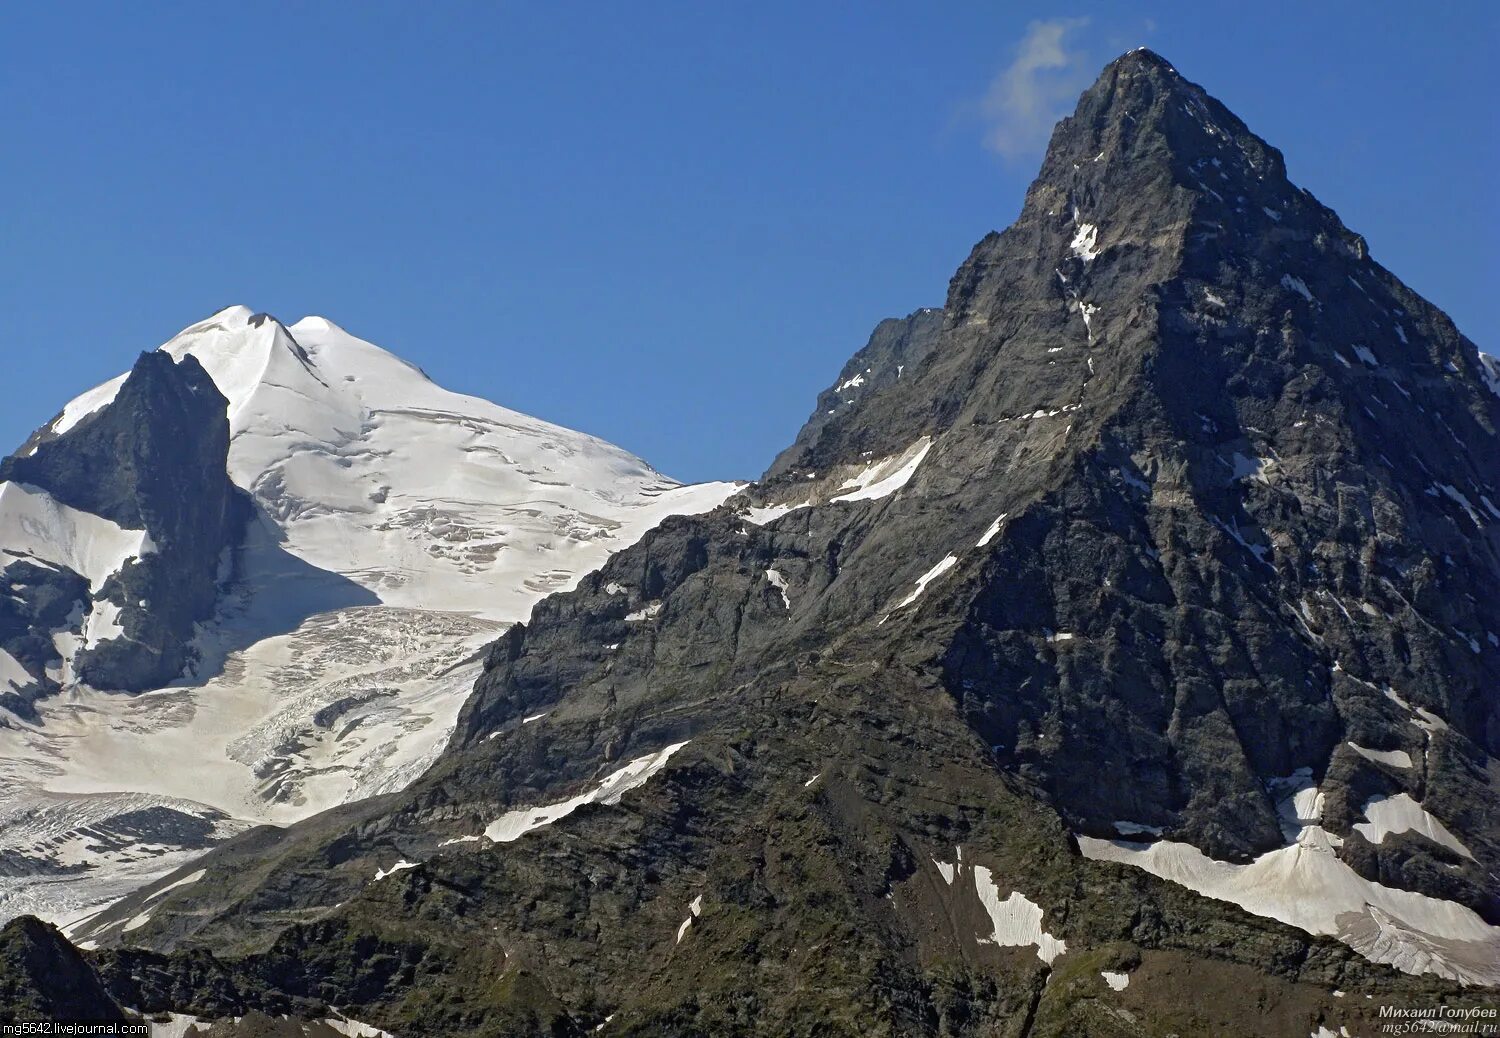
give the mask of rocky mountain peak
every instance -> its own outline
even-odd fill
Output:
[[[1,461],[0,568],[15,593],[0,611],[0,648],[26,668],[29,693],[10,704],[29,716],[32,700],[76,679],[101,689],[137,691],[167,683],[191,660],[194,626],[212,613],[227,553],[239,537],[250,507],[225,473],[230,439],[225,399],[197,359],[153,351],[141,354],[130,371],[84,408],[67,411],[32,437],[20,452]]]
[[[915,357],[896,379],[844,374],[750,500],[783,531],[806,526],[815,543],[825,507],[844,523],[834,535],[838,574],[814,606],[809,626],[853,624],[860,592],[876,603],[882,642],[900,621],[921,645],[943,644],[945,678],[967,720],[1002,767],[1039,784],[1073,830],[1094,841],[1149,832],[1222,861],[1275,861],[1286,849],[1285,791],[1304,780],[1324,796],[1320,827],[1339,848],[1337,859],[1313,859],[1339,882],[1373,880],[1463,905],[1491,922],[1500,917],[1476,862],[1496,854],[1484,823],[1468,828],[1459,862],[1442,841],[1387,840],[1373,823],[1387,800],[1425,804],[1421,824],[1493,811],[1494,796],[1459,761],[1495,752],[1497,649],[1497,408],[1488,366],[1447,317],[1378,264],[1336,214],[1287,180],[1280,154],[1157,55],[1138,50],[1112,63],[1059,126],[1018,221],[980,241],[952,279],[941,321],[903,321],[899,337],[876,334],[864,355]],[[1361,951],[1410,967],[1424,938],[1375,949],[1374,924],[1354,903],[1337,932]],[[1475,976],[1461,940],[1443,950],[1450,976]],[[1410,720],[1416,709],[1443,720],[1439,736]],[[1420,932],[1433,921],[1413,912],[1406,923]]]
[[[181,453],[186,442],[201,441],[210,456],[227,452],[228,430],[224,418],[226,401],[198,360],[190,355],[179,361],[160,351],[141,352],[107,408],[94,412],[62,435],[44,426],[19,453],[0,462],[0,481],[14,481],[45,487],[61,503],[102,516],[128,528],[144,528],[161,535],[187,486],[168,488],[159,485],[176,470],[167,457]]]
[[[1170,174],[1178,185],[1195,187],[1205,180],[1198,168],[1200,158],[1211,163],[1217,158],[1212,178],[1244,186],[1265,181],[1274,188],[1286,180],[1285,166],[1280,152],[1256,136],[1237,116],[1202,88],[1186,79],[1161,56],[1143,48],[1124,54],[1106,67],[1094,84],[1082,94],[1073,114],[1060,121],[1053,134],[1035,186],[1102,192],[1123,182],[1121,167],[1151,167],[1155,174]],[[1124,199],[1108,199],[1101,195],[1074,200],[1113,207]]]

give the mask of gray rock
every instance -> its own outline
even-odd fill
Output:
[[[190,661],[194,625],[212,615],[229,550],[238,541],[251,510],[247,497],[229,481],[226,468],[229,436],[226,400],[194,357],[177,362],[164,352],[143,353],[111,402],[59,435],[46,425],[18,453],[0,461],[0,480],[34,485],[67,506],[102,517],[126,529],[146,529],[157,550],[128,563],[91,597],[81,577],[58,567],[19,561],[0,574],[11,586],[14,597],[0,604],[0,643],[37,678],[37,695],[56,690],[44,668],[61,661],[48,633],[65,625],[70,611],[80,615],[104,600],[118,607],[123,636],[94,645],[77,659],[77,677],[96,688],[136,692],[169,683]],[[11,708],[25,711],[30,707],[14,701]]]

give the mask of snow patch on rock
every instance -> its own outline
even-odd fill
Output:
[[[790,611],[791,604],[788,592],[788,584],[784,576],[777,570],[773,568],[765,571],[767,579],[779,592],[785,608]]]
[[[998,890],[991,872],[986,866],[977,865],[972,868],[978,894],[988,913],[993,926],[993,934],[980,940],[1001,946],[1014,947],[1035,946],[1037,956],[1049,965],[1066,950],[1066,942],[1051,935],[1042,928],[1043,910],[1024,895],[1013,891],[1003,902],[999,899]]]
[[[493,842],[502,843],[515,841],[530,831],[553,823],[569,815],[586,804],[614,805],[619,803],[624,794],[643,785],[664,767],[672,755],[686,745],[686,741],[668,746],[657,752],[636,758],[607,776],[591,789],[568,799],[544,806],[511,810],[489,825],[483,834]]]
[[[933,857],[933,862],[945,884],[954,887],[968,877],[972,877],[974,891],[988,918],[991,931],[978,937],[980,943],[1008,947],[1035,947],[1038,958],[1049,965],[1066,950],[1066,942],[1051,935],[1042,927],[1044,912],[1040,907],[1018,891],[1013,891],[1002,900],[992,871],[987,866],[964,863],[962,848],[955,848],[956,858],[955,863],[945,863]]]
[[[96,593],[105,581],[120,570],[127,560],[152,553],[156,549],[147,531],[125,529],[105,518],[64,505],[39,488],[15,482],[0,483],[0,568],[17,559],[29,558],[64,567],[88,580],[92,591]]]
[[[1341,841],[1317,824],[1323,798],[1304,771],[1280,783],[1282,818],[1292,820],[1296,835],[1287,846],[1264,853],[1246,865],[1214,860],[1192,845],[1168,840],[1146,843],[1078,836],[1084,857],[1130,865],[1214,899],[1231,902],[1256,915],[1276,919],[1312,934],[1335,936],[1372,961],[1386,963],[1408,973],[1433,973],[1470,984],[1500,984],[1500,928],[1491,926],[1469,908],[1456,903],[1382,885],[1362,877],[1335,855]],[[1384,825],[1418,826],[1409,808],[1398,806],[1395,810],[1375,808],[1382,821],[1369,823],[1375,830]]]
[[[1474,859],[1472,852],[1437,819],[1405,792],[1391,796],[1376,796],[1367,801],[1362,812],[1367,821],[1355,824],[1354,828],[1373,844],[1380,844],[1386,836],[1410,831],[1416,833],[1465,857]]]
[[[403,860],[397,862],[388,868],[378,868],[374,878],[377,881],[381,880],[402,871],[412,869],[417,867],[422,863]]]
[[[1370,749],[1348,741],[1347,746],[1364,759],[1396,768],[1408,769],[1412,768],[1412,761],[1408,753],[1403,750],[1382,751]]]
[[[1098,226],[1086,222],[1079,224],[1072,239],[1068,245],[1074,255],[1085,262],[1089,262],[1097,258],[1101,251],[1097,244],[1098,234]]]
[[[689,905],[689,914],[680,925],[676,933],[676,943],[680,943],[690,927],[694,919],[701,915],[702,905],[702,895],[698,895]]]
[[[999,532],[1008,516],[1008,513],[1001,513],[986,529],[977,542],[976,547],[985,547]]]
[[[866,464],[860,472],[847,480],[838,488],[841,492],[830,499],[835,502],[849,502],[880,499],[888,496],[907,484],[931,449],[933,441],[925,436],[898,454]]]
[[[914,589],[892,608],[892,612],[899,610],[915,602],[924,592],[928,586],[955,566],[959,558],[951,553],[941,560],[916,580]]]

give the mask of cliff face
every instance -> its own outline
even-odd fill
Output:
[[[248,504],[226,475],[229,433],[225,399],[196,360],[145,352],[105,405],[79,418],[63,415],[33,436],[20,452],[0,462],[0,484],[6,485],[6,504],[0,508],[6,569],[14,595],[0,607],[0,643],[34,678],[31,698],[55,688],[59,679],[75,679],[105,690],[140,691],[172,681],[189,662],[193,627],[212,613],[225,562],[249,514]]]
[[[707,516],[672,518],[496,641],[444,757],[407,791],[236,840],[201,861],[202,873],[133,895],[74,934],[109,945],[140,942],[164,954],[137,1004],[183,1010],[191,953],[231,954],[235,993],[194,1004],[226,1015],[284,999],[325,999],[395,1032],[953,1035],[1288,1034],[1361,1027],[1383,1002],[1474,1004],[1470,987],[1499,984],[1500,933],[1486,878],[1500,863],[1493,781],[1500,646],[1494,436],[1500,408],[1476,349],[1442,315],[1369,258],[1362,240],[1286,177],[1280,155],[1158,56],[1139,50],[1114,61],[1059,127],[1017,223],[982,240],[952,280],[944,308],[882,325],[759,485]],[[122,976],[135,951],[101,953],[104,976]]]

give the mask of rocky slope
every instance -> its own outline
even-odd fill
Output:
[[[438,753],[478,672],[482,647],[546,593],[566,586],[669,513],[710,509],[735,489],[730,483],[683,487],[612,445],[434,385],[419,369],[317,317],[286,325],[234,306],[184,330],[123,375],[77,398],[0,469],[0,548],[11,595],[0,600],[0,691],[11,708],[0,727],[0,920],[28,911],[69,923],[256,823],[288,823],[340,802],[402,788]]]
[[[1500,656],[1494,438],[1500,403],[1476,346],[1369,256],[1364,242],[1286,177],[1280,155],[1154,53],[1136,50],[1112,63],[1058,128],[1017,223],[980,241],[952,281],[944,308],[883,325],[758,486],[709,515],[671,518],[495,641],[443,755],[407,790],[241,837],[81,927],[97,975],[120,1005],[224,1019],[251,1011],[323,1014],[331,1005],[398,1035],[1261,1035],[1374,1033],[1382,1005],[1493,1007],[1500,958],[1494,765]]]

